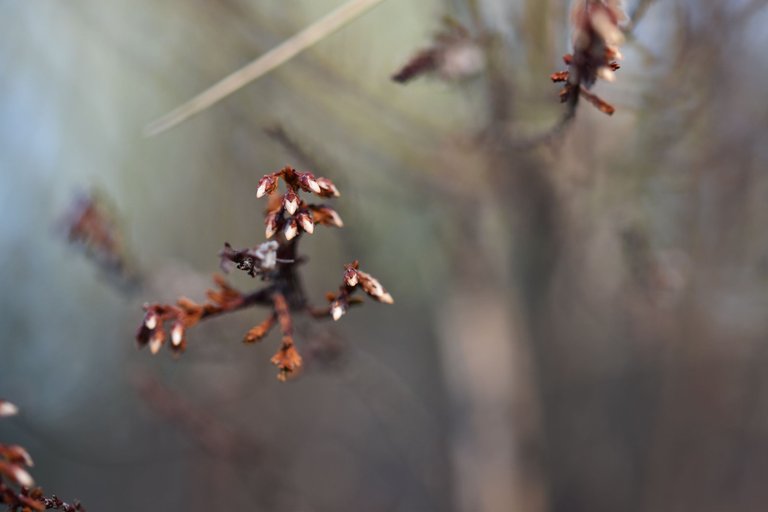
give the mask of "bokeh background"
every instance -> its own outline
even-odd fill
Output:
[[[768,192],[767,11],[764,0],[662,0],[642,3],[616,83],[599,85],[598,92],[618,108],[611,118],[584,104],[559,138],[530,144],[558,122],[557,88],[547,79],[569,47],[566,0],[389,0],[284,66],[168,133],[145,139],[142,127],[339,5],[342,0],[2,0],[0,24],[0,396],[19,405],[23,414],[0,425],[0,439],[25,445],[37,462],[33,475],[47,491],[82,500],[89,510],[439,511],[603,512],[628,511],[765,511],[768,458]],[[281,385],[269,360],[278,343],[274,335],[255,347],[241,344],[242,334],[265,314],[255,309],[215,320],[191,330],[189,351],[180,359],[137,351],[133,337],[145,301],[203,297],[224,241],[243,248],[263,241],[262,203],[254,198],[258,177],[289,163],[335,180],[343,195],[334,203],[347,224],[343,230],[319,229],[302,243],[307,289],[316,302],[339,284],[343,264],[356,258],[396,296],[392,307],[369,303],[334,324],[305,322],[296,337],[309,363],[301,377]],[[110,200],[141,283],[128,290],[68,243],[58,223],[79,193],[94,190]],[[485,68],[481,75],[458,83],[424,78],[402,87],[388,79],[416,50],[428,46],[446,14],[481,36]],[[254,284],[247,276],[232,276],[238,287]]]

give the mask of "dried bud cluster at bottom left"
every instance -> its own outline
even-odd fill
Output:
[[[46,497],[40,488],[33,488],[34,481],[28,470],[34,464],[29,454],[23,447],[16,445],[8,445],[0,443],[0,504],[5,504],[8,511],[26,511],[60,510],[66,512],[76,512],[85,510],[79,502],[67,503],[54,496]],[[0,400],[0,418],[12,416],[18,414],[18,408],[10,402]]]
[[[186,347],[186,330],[204,319],[254,306],[261,306],[270,310],[265,318],[245,334],[243,341],[248,344],[258,342],[267,336],[275,326],[279,326],[281,342],[271,361],[278,369],[278,379],[283,381],[297,373],[304,363],[297,349],[293,335],[293,314],[306,313],[317,319],[340,319],[352,305],[361,303],[361,299],[352,296],[359,288],[379,302],[392,304],[392,297],[375,278],[359,269],[358,261],[345,266],[344,281],[338,292],[328,294],[329,305],[324,308],[313,308],[306,298],[298,270],[305,261],[298,253],[298,244],[303,234],[312,235],[316,225],[342,228],[343,223],[338,213],[328,205],[309,203],[300,198],[303,192],[326,198],[339,197],[339,190],[329,179],[316,176],[311,172],[285,167],[281,170],[265,175],[258,181],[256,197],[268,196],[268,205],[265,212],[266,238],[271,239],[251,248],[235,249],[227,242],[219,255],[221,269],[226,272],[236,268],[267,283],[261,288],[248,293],[243,293],[229,285],[220,275],[214,277],[218,289],[207,291],[207,303],[199,304],[182,297],[174,304],[148,304],[144,305],[145,315],[136,337],[140,347],[148,346],[156,354],[168,341],[172,351],[179,355]],[[285,192],[277,192],[281,181],[285,187]]]

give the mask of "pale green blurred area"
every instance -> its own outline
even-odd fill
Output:
[[[555,88],[547,79],[567,49],[566,1],[388,1],[292,61],[166,134],[144,139],[142,127],[340,5],[339,0],[4,0],[0,5],[0,394],[20,406],[23,415],[0,428],[1,440],[25,444],[37,462],[33,475],[48,491],[83,501],[89,510],[448,511],[680,511],[763,510],[767,497],[760,480],[768,465],[766,353],[768,282],[766,108],[765,9],[743,18],[737,14],[751,2],[657,1],[629,45],[616,84],[600,84],[597,91],[618,108],[611,119],[582,104],[576,122],[552,145],[523,151],[515,143],[548,128],[559,114]],[[256,346],[243,346],[242,334],[266,314],[256,309],[213,321],[190,331],[190,349],[180,360],[136,350],[133,337],[144,301],[170,301],[182,294],[201,300],[224,241],[243,248],[263,241],[262,202],[255,198],[257,178],[290,163],[333,179],[343,194],[333,203],[345,221],[344,230],[319,229],[302,242],[307,290],[317,303],[340,282],[343,264],[356,258],[394,294],[395,306],[366,303],[335,325],[302,323],[296,336],[305,355],[314,341],[333,340],[345,350],[338,362],[309,361],[306,372],[292,383],[279,384],[269,360],[278,343],[275,334]],[[114,286],[54,226],[77,192],[96,188],[113,202],[144,286],[132,295]],[[494,43],[488,74],[457,85],[425,78],[403,87],[388,78],[414,51],[427,45],[445,13],[489,29]],[[138,391],[144,382],[160,382],[183,407],[205,417],[200,428],[163,413]],[[264,132],[279,123],[313,160],[305,163]],[[232,280],[243,288],[259,284],[239,274]]]

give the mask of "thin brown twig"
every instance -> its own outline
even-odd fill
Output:
[[[292,157],[296,158],[303,167],[312,169],[317,173],[322,173],[325,167],[320,163],[318,159],[311,155],[307,149],[289,133],[281,123],[276,123],[264,128],[264,132],[272,139],[283,147]]]

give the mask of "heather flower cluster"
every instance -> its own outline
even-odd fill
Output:
[[[305,312],[316,318],[331,318],[336,321],[353,305],[362,301],[352,295],[359,288],[375,300],[389,304],[393,303],[392,297],[374,277],[360,269],[357,261],[345,266],[344,281],[338,292],[328,294],[329,307],[321,308],[312,307],[306,298],[297,269],[305,261],[297,253],[298,243],[303,234],[313,235],[316,225],[342,227],[343,223],[338,213],[329,205],[304,202],[301,193],[310,193],[322,198],[333,198],[341,195],[331,180],[288,167],[260,178],[256,192],[257,198],[268,197],[268,204],[265,215],[265,235],[269,240],[251,248],[235,249],[227,242],[219,255],[221,268],[225,273],[235,268],[267,283],[264,287],[246,294],[234,288],[220,275],[213,276],[217,288],[207,291],[207,302],[200,304],[182,296],[175,304],[148,304],[144,305],[145,315],[136,335],[139,347],[147,346],[154,355],[167,343],[175,354],[181,354],[187,347],[186,331],[204,319],[254,306],[261,306],[270,310],[265,319],[246,333],[242,341],[249,344],[262,340],[277,326],[280,332],[281,342],[271,361],[278,369],[278,379],[285,381],[303,366],[303,360],[296,347],[293,336],[293,314]],[[281,180],[286,188],[284,192],[278,191]]]
[[[24,512],[50,510],[58,510],[66,512],[81,512],[85,510],[79,502],[69,504],[54,496],[46,497],[40,488],[33,488],[34,481],[28,470],[34,465],[31,456],[23,447],[16,445],[9,445],[0,443],[0,504],[4,504],[9,511],[20,511]],[[0,418],[15,416],[18,412],[18,408],[12,403],[0,400]]]
[[[628,20],[620,0],[573,0],[571,11],[572,39],[573,53],[564,56],[564,61],[569,70],[553,73],[550,78],[554,83],[565,83],[560,92],[560,101],[574,107],[582,96],[601,111],[609,115],[615,113],[615,108],[590,91],[598,78],[608,81],[613,81],[622,56],[618,47],[624,42],[624,33],[619,26]]]
[[[277,172],[265,175],[259,182],[257,192],[257,198],[273,194],[277,189],[280,178],[286,183],[287,191],[269,207],[265,220],[266,229],[265,234],[266,238],[272,238],[278,231],[282,231],[285,238],[288,242],[298,235],[300,230],[309,234],[313,233],[315,224],[342,227],[343,223],[334,209],[324,205],[308,204],[299,199],[299,191],[310,192],[322,197],[338,197],[340,193],[336,187],[329,179],[320,177],[316,178],[311,172],[300,172],[290,167],[286,167]]]

